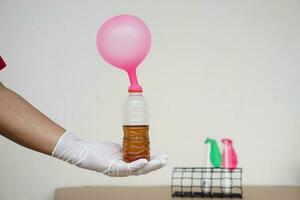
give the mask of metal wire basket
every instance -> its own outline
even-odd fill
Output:
[[[243,198],[242,179],[242,168],[231,169],[223,168],[216,168],[194,167],[173,167],[171,186],[171,193],[172,197],[189,197],[212,198]]]

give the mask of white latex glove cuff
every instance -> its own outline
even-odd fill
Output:
[[[150,162],[145,159],[140,159],[130,163],[123,162],[123,153],[122,146],[118,144],[110,142],[104,142],[96,143],[86,142],[70,132],[66,131],[62,137],[58,141],[52,153],[52,156],[67,162],[71,164],[82,168],[91,170],[103,173],[109,176],[118,176],[120,177],[125,176],[145,174],[150,172],[161,168],[166,165],[167,161],[167,155],[160,155],[152,156]]]

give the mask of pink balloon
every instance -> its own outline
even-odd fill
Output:
[[[236,152],[233,146],[233,142],[232,140],[227,138],[224,138],[220,141],[224,144],[224,148],[222,154],[222,167],[225,168],[235,169],[236,168],[238,163],[237,156]],[[226,150],[224,149],[227,148]]]
[[[136,75],[136,69],[140,63],[144,60],[150,49],[151,45],[151,34],[149,30],[145,24],[142,20],[134,16],[128,15],[119,15],[111,18],[104,23],[100,28],[97,35],[97,47],[100,54],[104,59],[105,61],[118,68],[125,70],[128,74],[131,84],[128,91],[137,92],[142,92],[142,87],[138,83]]]

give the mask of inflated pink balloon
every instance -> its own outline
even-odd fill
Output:
[[[142,92],[142,87],[138,83],[136,73],[136,69],[140,63],[144,60],[150,49],[151,45],[151,34],[149,30],[145,24],[142,20],[134,16],[128,15],[119,15],[111,18],[104,23],[100,28],[97,35],[97,47],[99,52],[105,61],[116,67],[124,70],[128,73],[130,84],[129,91],[134,92]]]

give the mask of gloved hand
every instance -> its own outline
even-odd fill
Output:
[[[95,171],[100,172],[106,175],[114,177],[122,177],[126,176],[135,175],[145,174],[150,172],[161,168],[166,165],[167,161],[167,155],[157,155],[151,157],[150,162],[145,159],[140,159],[130,163],[123,162],[123,153],[122,146],[118,144],[110,142],[106,142],[92,143],[84,141],[68,131],[66,131],[64,135],[60,138],[53,151],[52,156],[67,162],[78,167]]]

